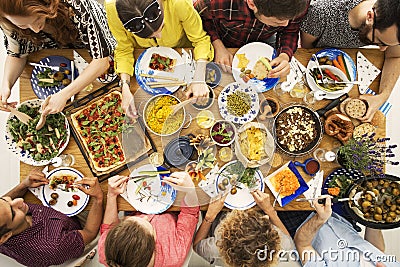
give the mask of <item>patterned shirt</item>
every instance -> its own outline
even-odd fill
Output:
[[[223,42],[226,47],[240,47],[248,43],[259,41],[264,42],[276,33],[277,34],[276,45],[279,54],[286,53],[290,58],[297,48],[297,44],[300,25],[300,22],[306,13],[306,11],[298,17],[290,21],[286,27],[275,27],[269,26],[263,23],[256,18],[253,11],[248,6],[244,0],[196,0],[195,7],[202,17],[204,28],[211,37],[212,42],[219,39]]]
[[[316,47],[327,47],[350,48],[357,48],[365,45],[359,40],[358,31],[351,29],[348,16],[350,11],[364,0],[316,0],[311,3],[307,14],[301,24],[301,31],[305,32],[317,38],[317,40],[314,45]]]
[[[113,52],[116,42],[114,38],[109,30],[105,13],[103,6],[99,4],[96,0],[61,0],[60,3],[72,8],[75,14],[71,19],[73,23],[77,28],[80,39],[73,46],[67,48],[87,48],[93,59],[108,57]],[[22,57],[42,49],[63,48],[48,34],[42,31],[39,34],[43,42],[40,44],[35,44],[28,40],[19,36],[16,32],[10,32],[4,29],[2,29],[4,33],[4,43],[8,54],[15,57]]]
[[[30,207],[28,212],[32,217],[32,226],[17,235],[13,236],[0,246],[0,253],[4,254],[14,259],[20,263],[27,266],[37,267],[61,264],[70,259],[81,256],[85,247],[82,235],[78,231],[81,227],[78,221],[63,214],[51,208],[40,205],[26,203]]]
[[[166,213],[154,215],[141,214],[139,211],[135,216],[146,216],[149,221],[155,230],[156,234],[156,248],[155,267],[179,267],[183,265],[190,249],[198,220],[199,211],[199,207],[185,207],[181,206],[181,211],[178,216],[174,213]],[[106,265],[105,248],[105,241],[108,233],[115,225],[102,224],[100,231],[101,235],[98,243],[99,257],[100,263]]]

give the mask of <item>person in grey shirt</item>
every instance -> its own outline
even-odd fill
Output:
[[[379,108],[389,97],[397,80],[400,75],[400,69],[396,66],[400,66],[400,33],[399,29],[400,21],[400,0],[395,0],[316,0],[311,2],[308,12],[301,25],[301,44],[302,48],[324,47],[351,48],[361,47],[367,45],[377,45],[381,51],[385,51],[385,58],[378,95],[373,96],[371,95],[363,95],[359,98],[368,102],[368,108],[367,113],[360,119],[365,122],[371,121],[375,113]]]
[[[256,189],[252,194],[258,206],[261,210],[256,209],[244,210],[235,210],[226,214],[225,218],[218,222],[217,217],[224,205],[225,197],[216,200],[212,200],[200,226],[195,236],[193,246],[196,253],[212,264],[227,266],[270,266],[276,263],[278,256],[281,257],[278,252],[281,250],[289,251],[294,249],[294,243],[285,227],[271,204],[269,195]],[[209,235],[211,228],[211,237]]]

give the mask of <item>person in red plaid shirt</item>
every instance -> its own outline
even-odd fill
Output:
[[[224,71],[230,71],[230,67],[232,63],[233,56],[225,47],[240,47],[248,43],[258,41],[267,43],[269,39],[276,34],[276,46],[279,56],[271,61],[271,65],[276,67],[267,75],[271,78],[284,77],[290,72],[289,62],[297,47],[300,23],[307,11],[309,0],[197,0],[194,4],[203,20],[203,27],[210,36],[215,52],[214,61],[219,64]]]

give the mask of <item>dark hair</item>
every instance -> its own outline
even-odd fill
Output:
[[[375,2],[376,19],[376,23],[375,28],[381,31],[395,24],[396,24],[397,28],[397,36],[399,43],[400,41],[400,1],[398,0],[379,0]]]
[[[11,231],[11,229],[7,228],[6,224],[5,224],[1,226],[0,227],[0,238],[6,234],[7,233]]]
[[[127,23],[131,18],[142,16],[145,9],[157,0],[116,0],[116,8],[118,16],[123,24]],[[134,34],[142,38],[147,38],[155,32],[160,28],[164,19],[164,12],[161,6],[161,14],[159,18],[153,22],[144,21],[146,27],[141,31]]]
[[[308,0],[253,0],[255,5],[258,10],[257,14],[258,13],[267,17],[275,17],[279,19],[291,19],[295,18],[299,16],[306,11]]]
[[[109,231],[105,241],[105,251],[106,261],[109,266],[116,267],[140,267],[147,266],[151,261],[155,248],[155,239],[153,235],[149,230],[144,228],[141,224],[134,220],[125,220]]]
[[[37,15],[46,17],[46,24],[50,24],[55,29],[55,33],[51,35],[60,45],[73,44],[78,39],[78,31],[70,18],[73,14],[72,9],[67,7],[64,3],[60,3],[60,0],[0,0],[0,25],[11,32],[16,32],[21,37],[32,41],[33,43],[38,44],[42,42],[42,36],[28,29],[21,29],[13,24],[4,17],[5,15],[14,16],[28,16]]]
[[[254,209],[244,211],[242,210],[234,210],[227,215],[221,222],[218,229],[218,233],[221,239],[217,241],[217,245],[220,254],[224,261],[230,266],[234,266],[249,267],[258,266],[260,267],[269,266],[275,263],[277,253],[270,254],[263,260],[259,258],[258,252],[278,251],[280,248],[280,237],[277,231],[273,228],[268,216],[265,215],[262,211]]]

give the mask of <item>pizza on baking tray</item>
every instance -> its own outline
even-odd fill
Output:
[[[120,139],[118,136],[121,132],[124,119],[125,116],[121,106],[122,97],[120,92],[115,91],[106,95],[97,101],[85,108],[72,114],[71,118],[74,126],[78,133],[88,153],[95,169],[100,172],[107,171],[125,163],[125,156]]]

